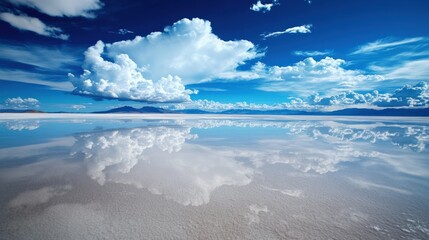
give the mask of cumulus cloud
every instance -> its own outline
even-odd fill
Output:
[[[257,3],[253,4],[250,8],[250,10],[257,12],[263,12],[263,13],[271,11],[271,8],[275,5],[279,5],[278,1],[276,0],[275,0],[271,3],[267,3],[263,4],[261,1],[257,1]]]
[[[273,81],[265,84],[258,89],[268,91],[288,91],[293,90],[297,92],[322,91],[326,91],[334,89],[349,89],[363,82],[384,80],[384,77],[380,75],[368,75],[358,70],[351,70],[344,68],[346,61],[342,59],[335,59],[330,57],[326,57],[318,61],[311,57],[290,66],[274,66],[268,67],[261,63],[259,63],[254,69],[260,76]]]
[[[210,22],[196,18],[191,20],[185,18],[165,28],[163,32],[154,32],[145,37],[138,36],[132,40],[122,41],[109,44],[104,44],[101,40],[87,50],[85,54],[84,73],[78,78],[70,75],[72,82],[76,88],[75,93],[84,94],[109,98],[116,98],[157,102],[186,101],[190,99],[189,95],[197,92],[185,89],[186,84],[208,81],[237,72],[237,67],[246,61],[260,56],[255,47],[251,42],[245,40],[223,41],[213,34]]]
[[[49,26],[42,22],[40,19],[21,14],[22,15],[17,15],[7,12],[2,12],[0,15],[0,19],[8,23],[12,26],[20,30],[29,31],[34,32],[40,35],[66,40],[69,38],[69,35],[62,33],[63,32],[61,28]]]
[[[243,102],[227,103],[223,103],[215,101],[204,99],[202,100],[197,100],[187,103],[179,105],[179,107],[177,108],[198,109],[208,111],[217,112],[236,109],[241,109],[262,110],[268,110],[281,109],[283,105],[279,104],[274,105],[264,104],[259,104]]]
[[[205,99],[195,100],[190,102],[163,106],[165,108],[174,110],[193,109],[197,109],[212,112],[220,112],[230,110],[257,110],[261,111],[280,110],[289,110],[326,111],[357,107],[372,108],[403,107],[416,108],[429,107],[429,85],[426,81],[413,85],[406,85],[391,93],[381,93],[377,90],[357,92],[351,90],[343,91],[333,94],[324,95],[318,92],[314,92],[306,97],[292,97],[287,101],[281,103],[271,104],[261,104],[245,102],[219,102]]]
[[[280,35],[287,34],[287,33],[290,34],[303,33],[301,34],[311,33],[311,30],[312,24],[309,24],[305,25],[288,28],[283,31],[279,31],[266,34],[262,34],[263,38],[265,39],[271,37],[276,37]]]
[[[393,93],[380,94],[372,103],[378,106],[391,107],[398,107],[402,106],[411,107],[429,107],[429,84],[426,82],[421,82],[413,86],[409,85],[402,86],[404,87],[398,89]]]
[[[37,99],[33,98],[25,98],[17,97],[15,98],[7,98],[4,102],[4,107],[8,108],[17,109],[25,109],[38,108],[39,106],[39,102]]]
[[[28,7],[33,8],[43,13],[51,16],[60,17],[74,17],[78,16],[82,17],[91,18],[95,17],[94,11],[95,11],[103,7],[103,3],[99,0],[81,0],[77,1],[61,0],[42,0],[44,1],[36,0],[7,0],[15,5],[20,6],[24,6]]]
[[[89,48],[85,54],[86,64],[91,71],[85,69],[80,78],[76,78],[73,74],[69,74],[70,79],[75,88],[74,92],[78,94],[108,98],[113,98],[135,100],[153,102],[175,102],[190,101],[189,95],[197,92],[185,89],[180,77],[168,75],[165,77],[161,77],[157,82],[143,77],[143,72],[134,61],[130,59],[128,55],[124,54],[118,54],[113,62],[105,60],[101,56],[104,50],[105,46],[103,42],[99,41],[95,46]]]
[[[400,40],[386,39],[376,40],[378,41],[368,43],[359,47],[351,54],[367,54],[374,53],[380,51],[393,49],[402,46],[422,41],[427,39],[421,37],[417,37],[415,38],[409,38]]]
[[[316,106],[322,106],[349,107],[355,105],[362,105],[368,107],[429,107],[429,86],[427,82],[421,82],[413,86],[406,85],[392,93],[381,93],[377,90],[373,90],[372,92],[362,93],[358,93],[354,91],[348,91],[333,95],[327,96],[320,96],[318,92],[310,96],[306,99],[294,98],[295,102],[288,106],[294,108],[299,108],[303,105]],[[298,105],[294,107],[293,104]]]

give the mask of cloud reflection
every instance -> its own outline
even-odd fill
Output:
[[[21,193],[9,202],[9,207],[11,208],[32,207],[40,204],[47,203],[50,199],[54,197],[63,195],[67,193],[68,191],[72,189],[72,185],[65,185],[57,187],[45,187],[35,190],[31,190]]]
[[[249,184],[264,167],[280,164],[305,174],[311,173],[319,175],[337,172],[354,162],[365,162],[387,166],[401,173],[417,176],[429,176],[423,153],[428,140],[428,129],[426,125],[372,123],[327,121],[281,121],[212,119],[208,120],[166,120],[161,123],[139,128],[132,128],[87,132],[74,135],[74,141],[70,145],[71,158],[83,161],[67,162],[69,169],[82,169],[74,165],[82,164],[88,176],[100,185],[111,183],[119,183],[133,186],[164,197],[184,205],[200,206],[209,202],[213,191],[222,186],[243,186]],[[271,191],[276,191],[287,196],[302,197],[303,189],[286,189],[265,189]],[[236,128],[249,128],[245,135],[240,136],[240,141],[236,141],[234,132]],[[254,134],[253,129],[275,129],[275,134]],[[49,161],[48,166],[38,163],[43,168],[67,163],[59,161]],[[24,152],[17,148],[1,150],[12,157],[14,152]],[[219,128],[219,131],[208,131],[217,134],[206,136],[206,130]],[[48,152],[43,149],[25,148],[40,153]],[[26,167],[27,172],[39,169],[34,167]],[[13,170],[15,176],[21,176],[17,171]],[[52,143],[49,151],[54,151]]]
[[[181,204],[197,206],[208,203],[212,191],[218,187],[225,185],[241,186],[249,183],[253,170],[236,161],[231,157],[225,157],[210,148],[199,145],[190,144],[184,145],[185,141],[197,138],[197,136],[190,133],[190,128],[174,127],[155,127],[127,130],[120,130],[90,134],[83,134],[76,137],[77,141],[73,147],[73,154],[83,154],[85,163],[87,167],[89,176],[101,185],[110,182],[129,184],[149,190],[152,194],[160,194]]]
[[[32,121],[22,120],[24,121],[18,120],[20,121],[10,121],[6,122],[6,128],[9,130],[17,131],[30,130],[30,131],[33,130],[38,129],[40,126],[40,122],[38,121]]]

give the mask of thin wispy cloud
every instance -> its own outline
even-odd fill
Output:
[[[253,4],[250,8],[250,10],[257,12],[261,12],[265,13],[271,11],[271,8],[276,5],[279,5],[279,2],[276,0],[275,0],[271,3],[267,3],[263,4],[261,1],[257,1],[257,3]]]
[[[391,79],[403,79],[424,80],[428,80],[429,74],[429,58],[425,58],[427,59],[422,59],[406,61],[401,64],[402,65],[391,67],[392,68],[387,68],[388,73],[386,74],[386,78]]]
[[[116,32],[120,35],[123,35],[135,33],[133,31],[123,28],[120,29]]]
[[[80,65],[79,57],[81,49],[77,48],[62,47],[25,44],[14,44],[4,43],[0,42],[0,53],[1,51],[0,59],[4,61],[24,64],[35,68],[42,69],[45,71],[49,71],[66,70],[70,68],[75,67]]]
[[[82,0],[78,1],[60,0],[47,0],[43,1],[35,0],[6,0],[13,4],[17,9],[9,9],[20,14],[16,14],[9,12],[0,12],[0,19],[8,23],[12,26],[20,30],[33,32],[45,36],[64,40],[68,40],[70,36],[69,34],[65,34],[61,28],[48,25],[43,22],[38,18],[21,13],[19,9],[23,6],[23,7],[32,8],[44,14],[55,17],[75,17],[96,18],[95,11],[103,7],[105,5],[99,0]]]
[[[386,50],[394,48],[405,45],[419,42],[425,40],[425,38],[421,37],[416,37],[414,38],[409,38],[395,41],[393,40],[386,39],[376,40],[378,41],[368,43],[359,47],[357,47],[359,48],[350,54],[367,54],[374,53],[379,51]]]
[[[42,0],[44,1],[36,0],[7,0],[17,6],[23,6],[33,8],[37,10],[42,13],[46,14],[50,16],[59,17],[78,17],[95,18],[95,11],[103,7],[104,4],[99,0],[81,0],[77,1],[63,0]]]
[[[20,15],[16,15],[12,13],[6,12],[2,12],[0,15],[0,19],[8,23],[12,26],[20,30],[26,31],[30,31],[38,34],[44,36],[65,40],[69,40],[69,35],[63,33],[62,29],[57,27],[49,26],[42,22],[40,19],[22,14]]]
[[[276,37],[285,34],[293,34],[300,33],[302,34],[311,33],[312,24],[309,24],[305,25],[288,28],[283,31],[279,31],[273,32],[266,34],[262,34],[262,35],[264,39],[272,37]]]
[[[294,51],[293,54],[297,56],[313,57],[318,56],[324,56],[332,54],[332,51]]]
[[[45,74],[19,70],[8,70],[0,69],[0,80],[13,82],[17,82],[37,85],[44,86],[60,91],[72,92],[74,86],[68,81],[64,81],[58,82],[53,79],[62,79],[66,78],[64,75],[54,74],[48,76]]]
[[[82,109],[85,109],[87,107],[85,105],[77,104],[73,105],[71,105],[70,109],[71,108],[78,111]]]

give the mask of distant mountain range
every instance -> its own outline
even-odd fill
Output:
[[[93,113],[174,113],[174,111],[171,111],[161,108],[147,106],[137,109],[139,108],[136,108],[128,106],[124,106],[122,107],[116,108],[105,111],[101,111],[95,112]]]
[[[43,111],[33,110],[32,109],[24,110],[8,109],[0,109],[0,113],[43,113]]]
[[[141,108],[136,108],[129,106],[122,106],[124,107],[115,108],[105,111],[92,112],[98,114],[104,114],[108,113],[113,114],[118,113],[159,113],[182,114],[231,114],[254,115],[324,115],[363,116],[429,116],[429,108],[401,109],[388,108],[380,110],[372,109],[354,108],[325,112],[314,112],[294,110],[258,110],[242,109],[228,110],[220,112],[212,112],[196,109],[170,110],[162,108],[146,106]],[[43,111],[31,110],[0,109],[0,113],[41,113]],[[67,113],[65,112],[54,112],[57,113]]]
[[[280,110],[258,110],[242,109],[228,110],[215,113],[218,114],[232,114],[255,115],[330,115],[365,116],[429,116],[429,108],[413,109],[397,109],[389,108],[381,110],[369,109],[355,108],[346,109],[333,111],[329,112],[311,112],[295,110],[286,110],[288,109]],[[215,114],[212,112],[196,109],[172,110],[162,109],[164,108],[150,107],[135,108],[128,106],[116,108],[110,110],[98,112],[93,113],[169,113],[192,114]]]

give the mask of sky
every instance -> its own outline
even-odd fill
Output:
[[[43,111],[90,112],[105,110],[126,105],[135,107],[152,106],[174,109],[199,109],[213,111],[236,109],[253,109],[258,110],[291,109],[311,111],[326,111],[348,108],[429,108],[429,2],[425,0],[365,0],[355,1],[333,0],[205,1],[115,0],[5,0],[0,3],[0,109],[35,109]]]

